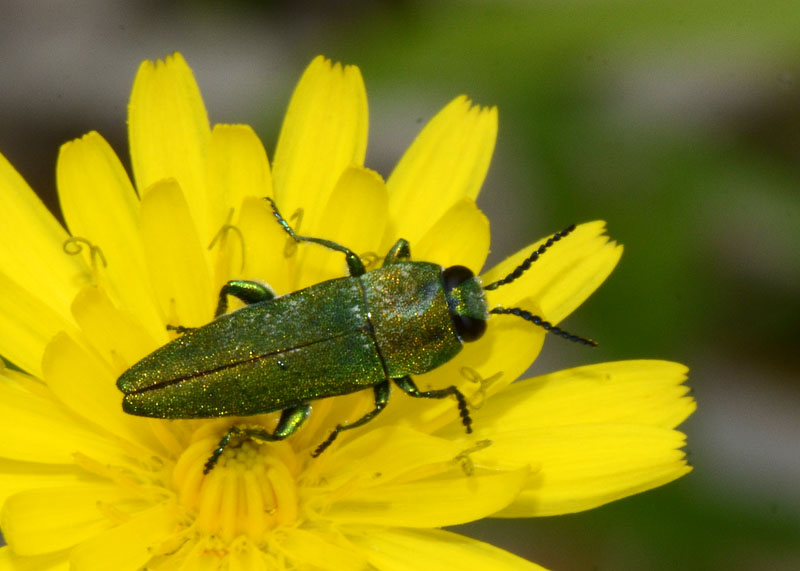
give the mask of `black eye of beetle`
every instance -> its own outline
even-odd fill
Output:
[[[442,273],[442,278],[445,294],[448,296],[452,289],[453,289],[474,276],[474,275],[470,269],[464,266],[456,265],[444,269]]]
[[[474,275],[471,270],[463,266],[458,265],[446,268],[442,273],[442,281],[450,312],[452,322],[458,336],[462,342],[470,342],[479,339],[485,331],[487,325],[485,320],[471,317],[460,312],[459,301],[456,296],[451,295],[452,290],[456,288],[469,279],[473,278]]]

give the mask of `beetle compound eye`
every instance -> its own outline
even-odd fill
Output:
[[[459,265],[451,266],[443,270],[442,274],[442,278],[445,294],[449,295],[452,290],[474,276],[473,272],[469,268]]]
[[[442,271],[442,281],[449,308],[452,322],[459,339],[464,342],[470,342],[479,339],[486,330],[486,316],[485,303],[480,286],[469,268],[462,266],[451,266]]]
[[[451,313],[452,321],[457,334],[463,342],[470,342],[478,340],[486,330],[487,324],[485,320],[470,317]]]

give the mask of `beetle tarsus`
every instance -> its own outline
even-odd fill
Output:
[[[235,436],[241,433],[241,429],[236,426],[232,426],[228,431],[224,437],[220,441],[218,445],[204,465],[203,475],[206,475],[215,467],[221,455],[225,449],[230,444],[230,440]]]
[[[462,423],[465,427],[467,433],[472,433],[471,427],[472,421],[469,413],[467,400],[461,392],[454,385],[445,389],[424,391],[420,391],[412,380],[410,375],[394,380],[398,387],[402,389],[407,395],[417,398],[427,398],[442,399],[450,396],[454,396],[458,403],[458,408]]]
[[[465,427],[467,434],[472,433],[472,427],[471,429],[472,420],[469,414],[467,401],[463,394],[453,386],[451,386],[452,391],[458,402],[458,406],[462,422]]]
[[[317,457],[331,445],[338,435],[339,431],[343,429],[346,425],[337,425],[325,441],[324,441],[312,452],[311,456],[315,458]]]
[[[338,424],[325,441],[320,444],[314,451],[311,456],[315,458],[331,445],[341,431],[353,429],[363,425],[370,421],[385,408],[388,402],[390,394],[390,384],[388,378],[374,387],[375,408],[371,411],[359,419],[349,424]]]

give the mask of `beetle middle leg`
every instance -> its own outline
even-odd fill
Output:
[[[424,391],[420,391],[409,375],[394,380],[398,387],[402,389],[407,395],[417,398],[433,398],[438,399],[445,398],[451,395],[455,397],[458,403],[458,407],[462,422],[466,429],[467,434],[472,432],[471,426],[472,421],[468,411],[466,398],[454,385],[445,389]]]
[[[332,444],[340,432],[358,427],[363,425],[371,420],[384,409],[388,402],[390,394],[390,384],[388,378],[374,387],[375,405],[374,409],[359,419],[351,423],[345,424],[338,424],[331,433],[326,440],[321,443],[312,453],[312,457],[317,457]]]
[[[271,288],[264,284],[259,282],[246,280],[230,280],[220,290],[218,303],[214,318],[218,317],[227,311],[228,303],[228,295],[233,296],[239,299],[246,304],[251,304],[270,300],[275,297],[275,293]]]
[[[225,313],[228,307],[228,301],[227,296],[231,295],[241,300],[246,304],[250,304],[269,300],[275,297],[274,291],[266,285],[259,282],[244,280],[231,280],[224,285],[220,290],[218,304],[214,316],[216,318]],[[196,327],[177,326],[167,324],[167,330],[183,334],[193,331]]]
[[[310,403],[284,409],[276,427],[272,432],[262,428],[235,426],[231,427],[222,439],[205,464],[203,473],[207,474],[214,468],[225,449],[231,444],[231,440],[235,438],[250,438],[263,441],[277,441],[282,440],[294,433],[310,414],[311,408]]]
[[[176,326],[168,324],[167,323],[166,328],[169,331],[174,331],[180,335],[187,333],[198,328],[194,327]]]

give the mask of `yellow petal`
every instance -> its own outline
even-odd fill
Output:
[[[416,244],[411,245],[413,259],[433,262],[446,267],[457,265],[466,266],[477,275],[480,271],[488,254],[490,238],[489,221],[477,207],[472,199],[464,199],[457,202],[441,216]]]
[[[244,277],[241,272],[247,245],[238,226],[230,226],[239,215],[242,202],[246,197],[264,197],[273,195],[270,168],[263,145],[251,128],[245,125],[216,125],[212,131],[208,162],[208,177],[210,221],[216,232],[210,249],[214,250],[216,259],[215,268],[215,289],[219,289],[229,278]]]
[[[309,471],[332,488],[352,480],[354,473],[364,485],[379,486],[420,470],[427,466],[439,463],[456,463],[452,461],[461,451],[461,447],[448,440],[431,436],[413,428],[395,427],[386,427],[358,432],[344,445],[332,449],[330,454],[323,455],[310,466]]]
[[[544,426],[556,426],[574,424],[607,423],[636,424],[673,428],[687,418],[695,409],[695,401],[687,395],[689,388],[682,384],[686,377],[687,368],[681,364],[663,361],[634,360],[597,364],[564,370],[518,382],[492,398],[476,416],[485,420],[482,424],[510,430]]]
[[[3,333],[0,337],[0,354],[20,368],[36,376],[41,376],[41,360],[47,344],[58,331],[70,331],[74,333],[76,328],[71,316],[65,316],[55,306],[36,293],[37,285],[32,289],[30,284],[22,285],[12,280],[4,271],[0,271],[0,329]]]
[[[44,378],[48,386],[59,399],[68,407],[90,423],[94,423],[129,441],[150,450],[158,449],[151,432],[144,429],[146,423],[143,419],[125,414],[121,411],[122,395],[115,386],[116,375],[108,366],[83,349],[66,334],[58,334],[48,346],[43,361]]]
[[[452,443],[407,430],[387,429],[370,431],[339,449],[339,458],[346,457],[357,463],[357,470],[351,463],[348,473],[361,475],[362,481],[333,497],[325,511],[327,518],[342,523],[355,523],[415,527],[436,527],[467,522],[484,517],[505,506],[513,500],[528,474],[527,468],[504,471],[487,470],[467,476],[458,462],[459,450]],[[426,458],[427,465],[415,465],[419,458]],[[334,473],[329,464],[326,474]],[[410,465],[403,470],[403,463]]]
[[[95,269],[107,276],[114,298],[136,315],[153,334],[163,329],[163,319],[157,314],[152,290],[149,283],[139,227],[139,201],[123,166],[107,142],[95,131],[82,138],[62,145],[57,166],[57,178],[61,208],[73,236],[84,238],[100,249],[103,265]]]
[[[178,53],[155,62],[146,61],[141,64],[132,89],[128,120],[133,172],[137,187],[141,191],[166,178],[175,179],[182,190],[203,243],[207,244],[217,229],[211,224],[208,192],[215,192],[206,188],[206,159],[210,137],[210,128],[202,98],[192,73],[182,56]]]
[[[669,429],[687,417],[695,406],[682,383],[687,369],[680,364],[656,361],[630,361],[581,367],[515,383],[490,399],[481,409],[474,411],[474,439],[491,439],[492,445],[474,455],[478,463],[506,467],[528,464],[535,470],[520,499],[502,513],[507,516],[534,516],[583,510],[663,484],[688,472],[680,447],[684,444],[683,435]],[[446,438],[461,438],[459,428],[452,424],[438,433]]]
[[[114,374],[118,375],[149,353],[167,341],[167,332],[162,325],[155,339],[144,330],[140,322],[129,313],[121,311],[114,307],[102,289],[89,285],[76,296],[72,308],[75,319],[87,341],[87,345],[96,350],[111,367]]]
[[[605,424],[544,427],[519,431],[503,431],[499,428],[492,432],[492,445],[474,454],[474,463],[496,465],[529,463],[534,471],[513,504],[494,515],[501,517],[534,517],[570,513],[590,509],[667,483],[691,471],[680,448],[686,443],[684,435],[674,430],[642,425]]]
[[[388,180],[390,225],[385,247],[401,237],[410,241],[413,246],[435,222],[456,203],[465,198],[475,200],[488,170],[497,135],[497,109],[475,106],[464,96],[460,96],[446,106],[423,129],[397,165]]]
[[[169,323],[185,326],[199,326],[211,321],[216,294],[212,292],[210,273],[203,247],[191,218],[186,202],[174,180],[167,180],[158,183],[148,189],[142,198],[141,213],[142,234],[152,281],[162,311]]]
[[[85,571],[105,571],[110,570],[121,571],[143,569],[152,557],[154,550],[178,529],[179,522],[176,517],[176,508],[163,503],[138,513],[126,522],[97,534],[78,545],[70,552],[70,560],[73,568]]]
[[[111,522],[102,511],[102,504],[112,505],[120,509],[141,509],[142,500],[136,500],[119,486],[95,484],[32,490],[20,493],[10,497],[3,507],[0,523],[6,540],[15,553],[22,555],[36,555],[64,549],[92,537],[111,526]]]
[[[226,571],[227,556],[226,553],[226,546],[218,539],[212,536],[205,535],[201,535],[196,542],[187,542],[190,550],[184,559],[172,561],[173,557],[168,558],[166,562],[170,571]]]
[[[347,548],[336,543],[345,543],[335,535],[319,530],[313,529],[309,531],[299,528],[288,528],[281,533],[280,541],[281,549],[286,551],[293,562],[300,562],[314,569],[324,569],[334,571],[359,571],[365,569],[367,560],[366,553]]]
[[[314,237],[331,240],[348,248],[360,256],[371,253],[383,257],[377,252],[386,226],[388,197],[383,181],[376,172],[360,167],[349,167],[343,173],[333,190],[324,211],[325,215],[320,233]],[[295,290],[326,280],[349,275],[343,254],[315,245],[298,245],[297,258],[300,275]]]
[[[436,527],[460,524],[486,517],[510,503],[517,494],[527,474],[527,470],[476,473],[468,477],[459,468],[451,477],[358,490],[344,500],[334,502],[326,513],[331,519],[343,523],[367,523],[381,525],[407,527]]]
[[[107,462],[126,463],[124,452],[117,443],[91,425],[78,419],[61,404],[43,384],[23,374],[3,369],[0,373],[0,430],[4,436],[0,443],[0,456],[21,461],[73,465],[75,452],[81,452],[92,457],[102,459]]]
[[[69,305],[76,292],[90,281],[91,275],[82,258],[65,254],[63,247],[69,236],[23,179],[4,157],[0,154],[0,210],[3,214],[3,226],[0,235],[0,267],[11,279],[22,287],[29,288],[33,294],[51,307],[53,311],[69,321]]]
[[[271,571],[284,568],[271,556],[266,554],[246,535],[240,535],[232,544],[230,553],[227,556],[227,571]]]
[[[244,199],[237,225],[241,232],[245,258],[245,263],[240,275],[244,279],[265,281],[278,293],[283,294],[291,292],[289,272],[289,259],[285,254],[289,237],[277,222],[268,203],[260,198],[249,197]]]
[[[349,539],[364,549],[369,555],[369,561],[372,566],[383,571],[404,571],[411,569],[422,571],[438,571],[442,569],[508,571],[535,571],[543,568],[492,545],[443,530],[398,529],[365,527],[347,535]]]
[[[288,107],[275,152],[273,166],[273,181],[276,200],[286,218],[293,216],[298,209],[303,208],[303,223],[296,231],[301,234],[315,236],[325,216],[322,206],[326,204],[335,185],[345,168],[352,165],[362,165],[366,149],[367,133],[367,110],[366,93],[360,71],[355,66],[343,66],[319,56],[313,60],[298,83]]]
[[[208,187],[213,189],[214,209],[215,214],[212,221],[218,226],[226,222],[229,207],[238,208],[245,197],[262,198],[268,196],[273,196],[272,181],[267,155],[262,143],[251,127],[244,125],[216,125],[212,131],[208,167]]]
[[[227,215],[226,209],[231,206],[238,207],[244,198],[250,196],[260,198],[273,195],[272,180],[268,158],[262,142],[250,126],[238,125],[215,125],[211,135],[208,170],[209,187],[215,190],[214,197],[217,203],[218,222],[222,222]]]
[[[66,552],[60,552],[36,556],[21,556],[14,553],[9,546],[4,546],[0,548],[0,570],[5,571],[69,571],[70,567]]]
[[[86,481],[86,475],[78,470],[71,466],[25,462],[0,458],[0,506],[4,504],[8,497],[23,491],[30,489],[67,486]],[[4,378],[0,377],[4,383]]]
[[[618,262],[623,248],[610,241],[604,234],[604,223],[599,221],[580,225],[569,235],[559,241],[549,249],[517,280],[488,293],[490,306],[501,305],[507,307],[516,306],[520,297],[527,296],[536,299],[543,313],[542,317],[556,324],[568,315],[596,290],[611,272]],[[487,285],[506,276],[547,239],[543,239],[511,256],[483,276],[483,283]]]

